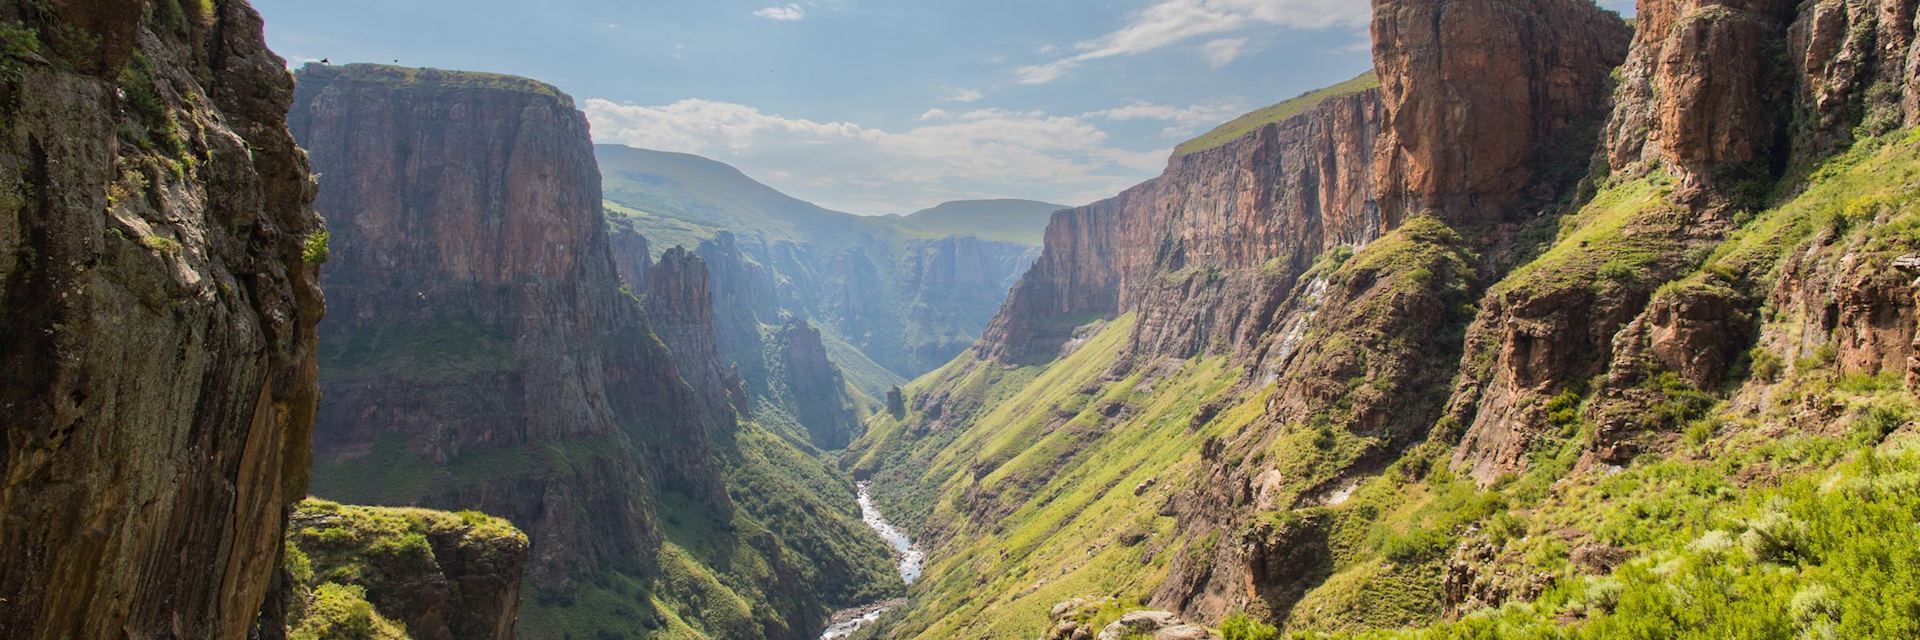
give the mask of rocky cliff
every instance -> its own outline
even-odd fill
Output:
[[[301,504],[291,517],[287,547],[289,576],[294,584],[287,625],[296,638],[306,631],[325,637],[328,627],[351,624],[321,592],[348,593],[355,588],[380,617],[397,622],[412,640],[512,639],[521,597],[521,578],[527,558],[528,538],[509,523],[476,512],[448,513],[427,510],[345,506],[311,498]]]
[[[1434,213],[1454,224],[1493,224],[1555,202],[1572,182],[1585,175],[1591,148],[1607,112],[1611,71],[1625,58],[1632,30],[1611,12],[1597,10],[1589,0],[1459,0],[1424,3],[1375,0],[1372,30],[1376,71],[1382,80],[1388,135],[1379,147],[1377,198],[1389,221],[1420,213]]]
[[[1388,229],[1369,203],[1373,149],[1382,125],[1379,92],[1367,90],[1325,99],[1294,118],[1266,126],[1221,147],[1175,158],[1163,176],[1101,203],[1056,213],[1039,259],[1014,288],[982,339],[981,354],[1007,362],[1042,362],[1055,358],[1077,323],[1143,309],[1134,342],[1145,353],[1179,358],[1207,351],[1252,352],[1262,335],[1261,326],[1283,295],[1322,252],[1340,244],[1365,243]]]
[[[283,62],[263,45],[261,19],[245,1],[212,3],[0,2],[0,298],[6,302],[0,316],[0,421],[7,435],[0,476],[0,636],[16,638],[185,637],[239,640],[254,626],[278,561],[286,512],[305,492],[308,438],[315,404],[315,326],[323,311],[315,270],[327,247],[305,159],[295,147],[284,117],[294,89]]]

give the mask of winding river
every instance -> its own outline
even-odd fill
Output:
[[[910,585],[919,578],[924,567],[924,553],[907,534],[891,524],[879,510],[871,495],[869,482],[858,482],[857,495],[863,522],[875,531],[890,546],[897,561],[897,569],[903,581]],[[830,619],[830,626],[820,635],[820,640],[841,640],[878,620],[882,614],[905,604],[905,599],[898,598],[836,612]]]

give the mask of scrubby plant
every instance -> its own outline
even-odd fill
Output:
[[[1231,615],[1220,624],[1219,630],[1223,640],[1275,640],[1280,637],[1279,632],[1277,628],[1254,619],[1242,612]]]
[[[290,640],[409,640],[402,626],[381,615],[366,598],[363,587],[326,583],[317,588],[307,614],[289,633]]]
[[[324,228],[308,234],[303,241],[302,256],[304,262],[311,265],[318,265],[326,262],[330,257],[330,232]]]

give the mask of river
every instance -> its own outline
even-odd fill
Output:
[[[907,534],[891,524],[877,506],[871,495],[869,482],[858,482],[857,496],[863,522],[875,531],[890,546],[897,563],[897,569],[903,581],[910,585],[920,577],[924,567],[924,553]],[[840,640],[877,621],[883,613],[905,604],[907,600],[898,598],[839,611],[830,618],[829,627],[820,635],[820,640]]]

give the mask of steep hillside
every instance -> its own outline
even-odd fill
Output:
[[[719,296],[721,318],[753,316],[771,333],[792,317],[808,321],[823,331],[825,343],[851,346],[828,350],[842,370],[873,372],[868,375],[851,375],[865,395],[878,398],[891,385],[939,366],[972,345],[1015,279],[1030,264],[1034,246],[1030,234],[1057,206],[1019,201],[959,203],[909,216],[863,217],[827,210],[782,194],[726,165],[695,156],[604,145],[597,147],[617,236],[626,232],[647,237],[655,257],[678,245],[700,254],[716,274],[740,274],[739,286],[772,294],[753,309],[727,309],[728,296]],[[724,358],[747,369],[756,366],[743,344],[740,350],[723,349]]]
[[[972,236],[985,240],[1039,246],[1052,213],[1069,207],[1043,202],[1013,199],[946,202],[935,207],[888,220],[897,227],[914,235],[929,237]]]
[[[1919,512],[1910,478],[1920,381],[1915,353],[1920,267],[1914,85],[1914,7],[1909,1],[1642,2],[1633,28],[1586,0],[1375,0],[1372,31],[1379,90],[1337,94],[1223,145],[1176,157],[1166,175],[1111,200],[1056,216],[1041,257],[1012,293],[978,350],[907,386],[906,412],[877,416],[849,455],[857,475],[873,479],[883,505],[931,546],[929,568],[890,637],[1065,637],[1147,606],[1195,620],[1314,637],[1909,637],[1920,575],[1897,542]]]
[[[323,178],[317,204],[333,221],[328,288],[339,312],[320,326],[323,403],[315,433],[314,495],[353,502],[483,510],[515,523],[531,536],[520,636],[802,638],[822,628],[827,611],[892,589],[884,547],[871,536],[862,537],[851,486],[829,473],[823,462],[736,415],[738,385],[714,355],[710,300],[696,287],[644,307],[618,275],[585,119],[566,95],[535,81],[487,74],[367,65],[304,67],[291,122]],[[691,275],[680,265],[626,264],[656,280]]]
[[[326,246],[306,163],[285,126],[294,86],[282,60],[264,47],[261,20],[247,2],[50,2],[0,1],[0,312],[0,428],[5,433],[0,486],[0,636],[11,638],[189,637],[240,640],[252,631],[278,564],[286,512],[303,496],[315,398],[315,327],[323,312],[315,271]]]

